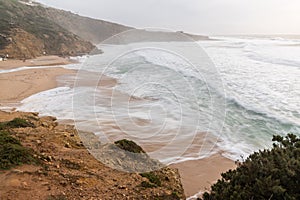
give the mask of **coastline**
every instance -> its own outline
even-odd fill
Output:
[[[29,59],[24,62],[25,61],[19,60],[13,60],[1,61],[0,64],[0,69],[4,70],[11,69],[19,67],[28,66],[26,67],[43,66],[47,66],[64,65],[71,64],[75,62],[75,61],[68,58],[65,58],[57,56],[52,55],[50,56],[43,56],[32,59]]]
[[[73,63],[68,59],[52,56],[45,57],[42,57],[24,62],[22,61],[8,61],[0,62],[0,69],[11,69],[24,66],[33,67],[30,69],[14,72],[0,74],[0,106],[7,104],[15,104],[19,103],[24,99],[34,94],[47,90],[52,89],[58,86],[57,77],[64,75],[75,75],[76,70],[71,70],[55,66],[58,65],[64,65]],[[211,184],[221,177],[220,174],[235,167],[234,161],[228,159],[218,154],[216,154],[208,158],[192,161],[188,161],[171,165],[170,167],[179,169],[182,183],[187,197],[193,196],[200,191],[204,191],[208,190]],[[106,77],[103,83],[99,85],[110,86],[116,84],[115,79],[108,77]],[[49,68],[33,68],[36,66],[49,66]]]
[[[23,62],[19,60],[14,60],[4,61],[0,62],[0,70],[8,70],[25,66],[28,67],[32,67],[32,69],[23,70],[14,72],[4,73],[0,73],[0,106],[7,104],[15,104],[19,103],[24,99],[34,94],[57,87],[57,77],[64,75],[70,75],[75,74],[76,71],[56,66],[57,65],[63,65],[75,63],[68,59],[55,56],[45,56]],[[49,66],[49,68],[35,68],[35,66]]]
[[[219,179],[221,178],[221,174],[231,169],[237,168],[235,162],[229,159],[222,156],[222,155],[218,153],[204,159],[187,161],[179,163],[173,164],[170,167],[178,169],[180,174],[183,187],[185,191],[185,196],[189,197],[202,192],[209,191],[211,185],[215,183]]]

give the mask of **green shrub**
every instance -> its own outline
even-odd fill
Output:
[[[157,186],[161,186],[161,182],[160,178],[156,175],[155,174],[154,172],[148,172],[146,173],[141,173],[140,175],[143,177],[147,178],[149,181]]]
[[[18,118],[16,118],[8,122],[1,122],[0,125],[0,130],[4,130],[10,128],[21,128],[30,127],[34,127],[34,124],[33,124],[29,122],[24,119]]]
[[[18,118],[16,118],[8,122],[7,123],[6,125],[11,128],[21,128],[30,127],[34,127],[34,125],[33,124],[29,122],[24,119]]]
[[[25,164],[37,163],[38,161],[37,159],[32,156],[32,151],[26,148],[21,145],[20,141],[13,137],[7,132],[3,131],[0,131],[0,170],[6,169],[10,169],[10,168],[18,165]]]
[[[154,184],[147,181],[143,181],[141,184],[141,187],[148,188],[153,188],[158,186]]]
[[[233,200],[256,199],[282,199],[293,200],[300,199],[300,139],[296,136],[292,134],[288,134],[285,138],[278,136],[273,137],[274,144],[272,149],[256,152],[252,154],[242,163],[238,166],[236,170],[230,170],[227,172],[222,174],[222,179],[218,180],[211,188],[211,192],[203,195],[203,200],[235,199]]]
[[[116,140],[115,145],[121,149],[134,153],[145,153],[145,151],[138,145],[132,141],[125,139],[121,140],[117,141]]]

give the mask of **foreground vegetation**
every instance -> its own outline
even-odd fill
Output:
[[[46,116],[41,118],[35,113],[28,113],[18,112],[8,113],[0,111],[0,131],[0,181],[0,199],[93,199],[138,199],[177,200],[185,198],[178,171],[171,168],[165,167],[157,171],[139,174],[137,173],[124,173],[123,171],[113,170],[93,157],[83,145],[77,131],[74,126],[57,123],[55,118]],[[114,146],[110,149],[120,149],[138,154],[145,155],[144,150],[139,146],[133,142],[125,139],[106,146]],[[135,162],[126,157],[121,161],[134,166]],[[96,136],[91,133],[85,133],[92,136],[86,136],[94,139]],[[18,117],[12,120],[12,117]],[[27,165],[19,166],[23,164]]]
[[[13,128],[18,128],[33,127],[33,124],[30,123],[23,119],[17,118],[13,120],[8,122],[4,122],[0,123],[0,170],[9,169],[18,165],[25,164],[29,164],[38,163],[38,161],[33,155],[33,151],[23,146],[22,145],[20,141],[13,136],[13,134],[10,129]]]
[[[292,134],[288,134],[285,138],[278,136],[273,137],[274,144],[272,149],[256,152],[251,155],[242,163],[238,166],[236,170],[230,170],[227,172],[222,174],[222,179],[218,180],[211,188],[211,192],[203,195],[203,200],[217,200],[232,199],[236,200],[253,199],[280,199],[293,200],[300,199],[300,138]]]

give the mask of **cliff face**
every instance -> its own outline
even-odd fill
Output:
[[[94,44],[98,44],[103,41],[116,34],[132,29],[132,28],[118,24],[105,21],[81,16],[67,11],[51,8],[47,8],[45,11],[45,17],[55,22],[61,26],[64,27],[71,32],[79,36],[84,39],[93,43]]]
[[[10,58],[20,59],[31,58],[42,55],[43,53],[55,55],[67,56],[88,53],[95,48],[91,43],[82,39],[78,36],[65,29],[53,21],[45,17],[44,18],[45,8],[38,4],[28,5],[15,0],[0,0],[0,55],[9,55]]]
[[[21,59],[27,59],[43,55],[44,51],[47,54],[65,56],[74,56],[89,53],[96,47],[92,44],[98,44],[115,35],[134,28],[114,23],[108,22],[101,20],[83,17],[73,13],[53,8],[47,7],[37,3],[29,3],[25,0],[21,1],[15,0],[0,0],[0,56],[8,54],[10,58]],[[131,42],[146,42],[153,41],[157,42],[162,41],[177,41],[202,40],[208,39],[208,37],[178,32],[174,33],[170,32],[154,32],[142,30],[137,30],[131,33],[129,32],[126,38],[115,38],[119,44]]]
[[[139,174],[137,173],[128,173],[112,169],[98,161],[92,156],[83,145],[73,126],[69,125],[58,124],[53,117],[40,117],[35,113],[14,112],[8,113],[0,111],[0,141],[7,141],[4,145],[10,145],[10,157],[6,158],[7,150],[4,148],[0,148],[0,186],[1,190],[0,195],[0,199],[73,199],[77,200],[92,199],[138,199],[145,200],[149,199],[168,200],[174,200],[185,199],[184,192],[180,180],[178,170],[165,167],[157,171]],[[130,142],[130,147],[141,148]],[[20,159],[23,162],[15,162]],[[92,134],[91,137],[97,137]],[[26,157],[31,159],[22,159]]]
[[[46,8],[45,11],[45,17],[53,21],[75,34],[86,40],[91,42],[96,45],[117,34],[126,31],[131,30],[135,30],[127,33],[125,37],[115,37],[113,40],[108,42],[114,42],[120,44],[125,44],[129,42],[155,42],[178,41],[188,41],[209,40],[209,37],[200,35],[186,33],[182,31],[174,32],[148,31],[146,30],[136,29],[118,24],[96,19],[85,17],[66,11],[53,8]]]

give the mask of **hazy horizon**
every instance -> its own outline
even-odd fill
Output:
[[[300,13],[299,15],[300,2],[296,0],[285,1],[281,0],[247,0],[243,1],[237,0],[227,0],[226,2],[221,0],[204,1],[194,0],[183,1],[175,0],[167,2],[163,1],[153,0],[142,1],[136,0],[123,1],[117,0],[103,1],[105,0],[88,0],[84,1],[76,0],[36,0],[47,5],[71,11],[78,14],[121,24],[137,28],[144,28],[148,27],[163,28],[194,33],[212,35],[276,35],[280,34],[285,35],[300,35],[300,26],[296,26],[300,23]]]

